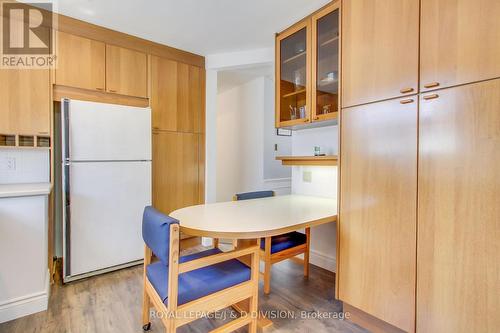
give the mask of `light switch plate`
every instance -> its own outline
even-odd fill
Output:
[[[5,157],[0,159],[0,169],[4,171],[15,171],[16,169],[16,159],[13,157]]]
[[[303,182],[311,183],[312,181],[312,171],[303,171]]]

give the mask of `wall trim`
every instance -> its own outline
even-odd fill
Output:
[[[312,249],[310,249],[310,263],[314,265],[335,273],[336,271],[336,258],[318,251],[316,251]]]
[[[48,302],[50,291],[50,279],[49,270],[47,270],[46,279],[46,285],[44,291],[27,295],[13,299],[7,301],[0,304],[0,323],[9,321],[35,313],[47,310],[48,306]]]

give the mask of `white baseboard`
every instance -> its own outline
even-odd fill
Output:
[[[48,271],[47,271],[45,291],[28,295],[7,301],[0,304],[0,323],[6,322],[18,318],[42,311],[47,310],[48,306],[48,302],[50,291],[50,276]]]
[[[310,251],[310,263],[317,266],[327,270],[329,271],[336,272],[336,258],[317,251],[316,251],[312,249]]]

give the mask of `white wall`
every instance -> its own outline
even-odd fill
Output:
[[[333,198],[337,199],[337,167],[321,166],[294,166],[292,169],[292,193],[297,194],[310,195]],[[338,126],[329,126],[325,127],[301,130],[293,132],[292,141],[292,149],[293,155],[313,155],[314,151],[314,146],[320,146],[322,153],[329,155],[338,155]],[[311,229],[311,252],[310,256],[311,263],[329,270],[335,271],[336,263],[336,226],[333,222],[329,224],[323,225]],[[304,181],[303,177],[304,173],[310,173],[311,177],[311,182]]]
[[[291,137],[277,137],[272,121],[268,127],[269,120],[274,114],[274,86],[271,80],[265,77],[259,77],[250,81],[218,94],[217,102],[216,133],[217,148],[216,157],[216,201],[230,201],[235,193],[268,189],[275,190],[279,193],[289,193],[291,171],[276,161],[274,155],[289,153],[291,149]],[[274,152],[274,143],[278,143],[279,150]]]
[[[50,182],[50,155],[48,149],[0,149],[0,184],[31,183],[46,182]]]
[[[276,160],[276,156],[288,156],[292,154],[292,138],[287,136],[279,136],[276,134],[275,121],[275,107],[274,80],[266,77],[264,80],[264,87],[265,91],[264,102],[265,106],[264,121],[264,178],[267,180],[279,181],[284,182],[291,177],[291,169],[282,165],[281,161]],[[275,145],[277,145],[277,150],[275,150]]]

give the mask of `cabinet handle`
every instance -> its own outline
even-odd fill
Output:
[[[304,122],[308,123],[306,122],[309,122],[309,119],[305,118],[304,121]]]
[[[425,88],[429,88],[438,87],[440,84],[437,82],[434,82],[430,83],[424,85]]]
[[[103,91],[105,89],[101,88],[96,88],[96,90]]]
[[[38,132],[39,135],[47,135],[50,133],[46,132]]]
[[[414,91],[414,88],[404,88],[400,90],[400,93],[404,94],[409,93]]]
[[[401,100],[400,103],[403,104],[409,104],[414,102],[414,99],[403,99],[405,100]]]
[[[114,93],[118,92],[115,90],[111,90],[110,88],[109,92]]]
[[[318,116],[314,117],[314,120],[319,120],[320,118],[321,117]]]
[[[423,97],[424,100],[429,100],[438,98],[440,96],[437,94],[433,94],[424,96]]]

